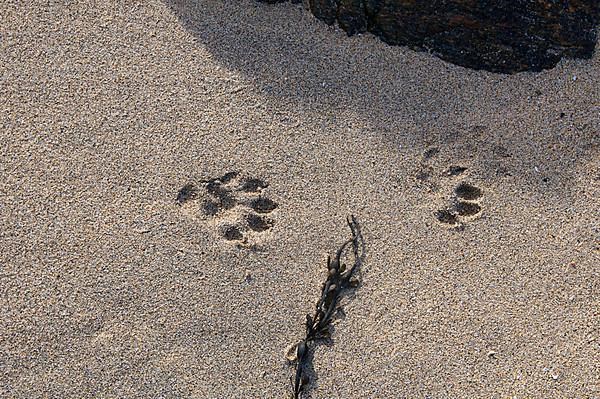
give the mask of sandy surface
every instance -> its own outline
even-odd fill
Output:
[[[332,344],[316,347],[312,398],[600,398],[600,133],[600,58],[564,61],[549,72],[508,76],[464,69],[401,47],[389,47],[369,35],[351,37],[321,24],[299,6],[216,0],[120,2],[8,2],[0,4],[0,398],[285,398],[293,371],[284,360],[283,350],[303,334],[304,315],[312,310],[324,277],[326,256],[350,235],[344,217],[353,212],[361,223],[367,249],[360,288],[344,302],[345,318],[336,322]],[[459,216],[455,226],[439,222],[434,213],[453,207],[455,187],[467,182],[483,192],[473,203],[482,208],[472,216]],[[240,171],[223,189],[228,203],[207,208],[208,186],[200,182]],[[259,198],[272,200],[261,215],[265,231],[254,231],[247,226]],[[178,206],[177,193],[189,181],[198,187],[192,199]],[[260,179],[269,187],[248,189],[248,179]],[[450,167],[467,168],[461,174],[449,175]]]

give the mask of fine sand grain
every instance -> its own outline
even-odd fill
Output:
[[[287,398],[293,368],[286,364],[284,349],[304,335],[305,314],[312,312],[326,274],[325,258],[349,237],[345,216],[355,214],[367,245],[361,285],[344,303],[345,316],[334,323],[333,343],[316,347],[310,398],[600,398],[600,58],[562,61],[554,70],[509,76],[465,69],[403,47],[390,47],[370,35],[351,37],[316,20],[299,5],[216,0],[65,2],[4,1],[0,8],[0,398]]]

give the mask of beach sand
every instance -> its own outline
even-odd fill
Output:
[[[326,260],[350,234],[345,218],[353,213],[360,223],[366,247],[360,287],[343,300],[344,316],[336,320],[331,341],[314,348],[314,375],[307,398],[600,398],[600,85],[600,60],[563,60],[554,70],[508,76],[456,67],[424,52],[388,46],[371,35],[348,37],[337,28],[325,26],[299,5],[215,0],[144,1],[4,2],[0,6],[0,177],[0,398],[288,398],[294,368],[286,363],[284,349],[304,335],[305,314],[312,312],[326,274]],[[223,185],[205,183],[230,173]],[[458,206],[456,187],[461,194],[471,199]],[[177,197],[187,183],[190,195]]]

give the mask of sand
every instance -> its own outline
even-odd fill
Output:
[[[403,47],[390,47],[368,34],[352,37],[319,22],[299,5],[216,0],[152,1],[3,2],[0,8],[0,398],[287,398],[292,370],[284,358],[284,349],[303,335],[305,313],[312,312],[325,276],[325,260],[350,234],[344,219],[354,213],[362,228],[366,246],[361,286],[343,301],[345,317],[336,320],[331,342],[315,347],[313,380],[307,398],[600,398],[600,88],[600,59],[563,61],[553,70],[509,76],[465,69]],[[482,190],[453,224],[438,221],[437,211],[456,213],[455,187],[465,183]],[[240,173],[218,187],[217,199],[206,182],[234,171]],[[194,187],[187,201],[177,202],[178,193],[188,182]],[[248,187],[257,178],[267,187]],[[258,207],[259,198],[272,206]]]

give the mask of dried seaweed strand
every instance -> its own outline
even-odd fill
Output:
[[[296,347],[296,368],[293,389],[294,399],[299,399],[304,387],[309,383],[309,379],[304,370],[308,365],[309,349],[317,340],[330,338],[330,326],[334,316],[339,308],[338,304],[345,289],[358,287],[359,280],[353,275],[360,265],[362,260],[359,254],[359,241],[363,241],[356,219],[353,215],[346,221],[352,232],[352,238],[343,243],[336,253],[334,259],[328,256],[327,265],[328,276],[322,287],[321,296],[316,305],[314,315],[306,314],[306,334],[304,339],[300,341]],[[351,268],[347,268],[345,264],[341,264],[341,258],[348,245],[352,244],[352,252],[354,256],[354,262]]]

